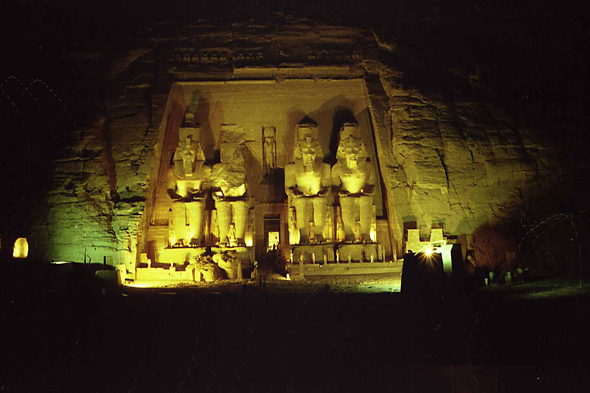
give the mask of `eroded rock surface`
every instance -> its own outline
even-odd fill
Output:
[[[385,211],[397,256],[403,252],[404,229],[418,227],[426,237],[433,224],[442,225],[446,235],[465,236],[466,242],[475,228],[492,220],[509,216],[519,209],[523,196],[559,171],[552,145],[499,106],[468,92],[428,92],[405,86],[404,76],[392,61],[380,60],[380,52],[395,52],[395,45],[382,42],[370,31],[346,27],[318,25],[306,20],[287,19],[279,28],[246,23],[221,26],[204,23],[171,29],[155,29],[141,39],[130,40],[125,51],[115,56],[105,75],[103,100],[96,108],[98,121],[84,128],[69,157],[54,161],[52,190],[48,193],[46,218],[36,226],[37,248],[45,250],[46,259],[100,262],[133,264],[139,237],[153,215],[144,203],[156,192],[160,159],[158,147],[165,144],[166,128],[178,127],[183,115],[164,117],[180,108],[166,109],[171,86],[176,81],[199,80],[264,79],[270,76],[278,83],[290,78],[344,78],[364,76],[367,85],[368,106],[373,124],[378,169],[382,176]]]

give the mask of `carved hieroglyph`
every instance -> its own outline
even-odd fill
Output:
[[[247,223],[248,210],[247,181],[245,161],[243,151],[245,147],[244,133],[231,129],[222,129],[220,153],[221,162],[213,166],[211,176],[212,195],[215,201],[219,231],[219,244],[224,245],[245,245],[245,235]]]
[[[373,196],[375,185],[375,170],[371,162],[367,161],[367,153],[361,138],[359,126],[355,123],[345,123],[340,130],[340,141],[337,153],[337,162],[332,169],[332,184],[337,188],[338,192],[345,232],[345,240],[349,242],[354,241],[370,241],[371,226],[374,219]]]
[[[173,157],[174,166],[168,169],[168,192],[172,200],[171,246],[178,245],[201,244],[204,224],[203,213],[206,194],[204,187],[208,173],[207,167],[204,166],[205,158],[201,147],[200,138],[201,127],[195,123],[193,113],[187,112],[182,126],[179,131],[179,141]]]
[[[292,210],[291,214],[295,216],[294,220],[297,227],[299,245],[310,242],[310,234],[315,234],[315,242],[323,242],[327,203],[327,196],[330,186],[330,166],[323,162],[323,155],[317,137],[317,126],[313,124],[298,124],[296,133],[297,139],[294,154],[294,161],[285,167],[285,189],[289,199],[289,205]],[[296,236],[290,236],[291,241],[297,242]]]

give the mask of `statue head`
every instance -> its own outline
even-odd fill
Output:
[[[358,162],[366,161],[367,153],[364,145],[360,136],[360,130],[357,123],[345,123],[340,130],[340,141],[336,156],[338,160],[343,162],[347,167],[356,167]]]
[[[200,143],[200,135],[201,127],[194,122],[194,116],[191,112],[186,112],[184,125],[179,130],[179,138],[178,145],[174,157],[175,165],[182,167],[182,171],[180,172],[186,176],[192,176],[196,169],[198,161],[204,162],[205,158]]]
[[[294,152],[294,159],[301,159],[306,164],[313,163],[316,159],[321,157],[322,153],[321,148],[317,139],[317,126],[314,124],[305,123],[297,125],[297,141]]]
[[[296,131],[296,133],[297,141],[304,140],[308,137],[310,137],[315,140],[317,140],[317,125],[312,123],[299,123],[301,124],[297,124]]]
[[[309,136],[304,142],[300,142],[300,150],[302,158],[304,162],[313,162],[317,155],[319,149],[319,145],[317,141],[313,141]]]

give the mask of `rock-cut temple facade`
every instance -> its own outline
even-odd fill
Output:
[[[505,110],[473,99],[473,94],[454,93],[453,100],[409,87],[395,65],[381,60],[382,53],[391,50],[376,42],[374,35],[358,29],[313,25],[294,21],[277,33],[246,26],[232,32],[204,24],[184,27],[164,38],[149,37],[135,43],[113,61],[104,82],[105,98],[97,112],[98,121],[83,130],[72,154],[85,155],[83,166],[69,158],[54,162],[53,188],[47,197],[47,214],[33,232],[37,252],[46,260],[117,264],[128,280],[148,284],[164,280],[180,283],[242,277],[257,262],[270,257],[278,259],[292,277],[302,276],[346,265],[348,270],[361,266],[382,274],[407,251],[436,240],[460,243],[464,252],[472,246],[472,234],[478,227],[511,215],[524,196],[557,168],[551,146],[517,123]]]

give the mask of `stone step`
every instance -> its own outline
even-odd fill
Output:
[[[320,265],[321,264],[302,264],[304,265],[295,264],[290,266],[290,271],[291,277],[301,276],[302,272],[304,276],[325,276],[348,275],[360,275],[383,274],[401,274],[403,263],[402,261],[396,261],[394,262],[357,263],[332,263]]]

